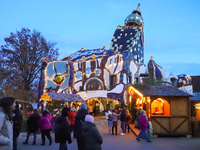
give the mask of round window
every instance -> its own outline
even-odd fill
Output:
[[[91,68],[87,68],[86,70],[86,74],[90,74],[92,72]]]
[[[97,76],[101,74],[101,70],[100,69],[96,69],[95,71],[95,75],[97,75]]]
[[[81,78],[82,74],[81,72],[77,72],[76,74],[76,78]]]

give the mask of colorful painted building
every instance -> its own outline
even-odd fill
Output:
[[[151,108],[154,109],[155,105],[159,104],[159,113],[166,116],[170,114],[170,109],[168,109],[169,111],[164,110],[165,107],[170,108],[170,106],[166,93],[156,95],[154,90],[153,95],[155,99],[150,98],[152,94],[145,91],[146,95],[133,85],[146,84],[146,79],[150,76],[154,79],[164,81],[166,89],[169,89],[173,91],[169,84],[179,87],[182,91],[178,89],[178,94],[172,94],[169,96],[182,97],[189,97],[192,92],[191,79],[188,75],[175,75],[169,74],[150,57],[147,67],[144,63],[144,22],[140,8],[140,5],[124,19],[124,26],[117,26],[117,27],[111,39],[110,46],[108,50],[103,46],[102,48],[94,49],[82,49],[60,60],[49,62],[45,58],[42,67],[38,93],[39,99],[44,92],[58,93],[67,94],[65,95],[74,94],[78,95],[89,105],[93,105],[95,113],[99,113],[111,108],[112,109],[122,105],[126,105],[131,112],[135,106],[139,108],[146,109],[148,117],[151,118],[152,113]],[[78,106],[79,102],[75,100],[70,103],[70,106]],[[41,100],[40,105],[44,104]],[[188,98],[184,100],[187,103]],[[152,102],[156,100],[156,104]],[[165,101],[167,102],[165,106]]]

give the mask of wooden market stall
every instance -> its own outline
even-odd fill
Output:
[[[142,107],[140,108],[145,110],[147,116],[152,123],[153,127],[153,135],[164,136],[186,136],[191,135],[191,121],[190,106],[190,102],[189,97],[193,95],[191,95],[169,85],[160,85],[158,86],[145,86],[141,88],[133,88],[131,97],[134,99],[130,100],[131,101],[135,101],[136,106],[140,106]],[[130,92],[130,87],[129,90]],[[140,94],[137,93],[139,92]]]
[[[44,93],[42,96],[41,94],[41,99],[39,100],[48,101],[55,101],[64,102],[68,102],[72,104],[73,103],[81,103],[86,102],[79,96],[81,95],[75,94],[59,93],[51,92],[48,92]]]

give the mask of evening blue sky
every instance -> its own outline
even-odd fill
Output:
[[[176,75],[183,74],[187,74],[192,76],[200,74],[200,0],[119,0],[41,0],[0,0],[0,45],[5,45],[4,38],[9,37],[10,33],[23,28],[35,29],[41,32],[44,37],[49,41],[56,42],[59,49],[59,60],[81,49],[81,47],[88,49],[102,48],[104,46],[108,49],[113,35],[117,26],[119,25],[123,26],[124,19],[140,4],[140,8],[144,21],[144,35],[145,39],[144,54],[145,65],[147,65],[152,55],[156,63],[169,73]]]

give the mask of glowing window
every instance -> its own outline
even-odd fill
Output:
[[[119,49],[123,49],[122,48],[123,45],[120,45],[119,48]]]
[[[170,114],[170,104],[165,100],[161,98],[158,98],[152,102],[151,105],[151,114],[154,115],[162,115],[169,116]]]
[[[103,88],[100,82],[99,81],[94,79],[95,80],[91,80],[86,86],[86,89],[89,90],[103,90]]]
[[[91,68],[87,68],[86,70],[86,74],[90,74],[92,72]]]
[[[77,72],[76,74],[76,78],[81,78],[82,74],[81,72]]]

